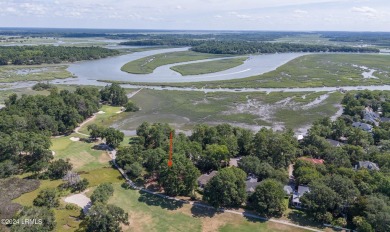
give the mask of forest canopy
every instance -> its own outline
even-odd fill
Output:
[[[83,60],[90,60],[104,58],[110,56],[117,55],[120,53],[116,50],[114,50],[98,47],[73,47],[51,46],[0,46],[0,65],[6,65],[10,64],[17,65],[33,65],[45,63],[52,64],[50,63],[73,62]]]

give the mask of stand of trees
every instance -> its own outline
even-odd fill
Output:
[[[52,46],[0,46],[0,65],[5,65],[9,64],[18,65],[33,65],[46,63],[48,64],[66,62],[73,62],[83,60],[88,60],[104,58],[110,56],[117,55],[120,53],[116,50],[114,50],[98,47],[74,47]]]
[[[273,43],[257,42],[235,41],[208,41],[193,47],[190,49],[196,52],[219,54],[228,54],[241,55],[245,54],[266,53],[278,53],[301,52],[342,52],[365,53],[379,53],[379,49],[374,48],[360,47],[341,46],[319,45],[296,44],[294,43]]]

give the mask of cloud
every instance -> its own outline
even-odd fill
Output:
[[[307,11],[298,9],[299,10],[295,10],[294,13],[299,14],[308,14],[308,12]]]
[[[234,11],[230,12],[228,14],[235,17],[239,18],[239,19],[251,21],[262,20],[266,18],[269,18],[269,16],[260,16],[256,15],[242,14],[238,13]]]
[[[365,6],[361,7],[353,7],[351,10],[352,12],[359,13],[365,16],[372,17],[376,17],[378,12],[378,11],[373,8]]]

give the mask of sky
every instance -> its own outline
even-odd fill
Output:
[[[390,0],[385,0],[0,0],[0,27],[40,27],[63,28],[95,28],[130,29],[166,29],[189,30],[273,30],[308,31],[390,31]]]

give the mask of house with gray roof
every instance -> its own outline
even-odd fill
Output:
[[[352,125],[353,127],[362,129],[363,130],[369,132],[371,132],[373,127],[370,125],[366,123],[356,122],[355,121]]]
[[[295,191],[293,194],[292,201],[292,205],[297,208],[301,208],[303,207],[301,202],[300,199],[304,194],[310,192],[310,188],[306,186],[298,186],[298,191]]]
[[[373,123],[377,126],[379,125],[380,117],[380,115],[372,110],[372,108],[368,107],[366,107],[363,113],[363,119],[364,121]]]
[[[380,170],[377,164],[369,161],[359,161],[355,166],[355,170],[361,169],[364,168],[369,170],[373,170],[378,171]]]
[[[345,144],[336,140],[330,139],[325,139],[334,147],[340,147],[344,145]]]
[[[246,192],[249,194],[253,194],[251,193],[255,192],[256,187],[257,187],[260,183],[256,177],[250,176],[249,176],[245,182],[246,188]]]
[[[208,174],[204,174],[202,175],[197,179],[198,185],[199,188],[203,189],[208,182],[209,182],[211,178],[215,176],[218,172],[219,171],[212,171],[212,172]]]

